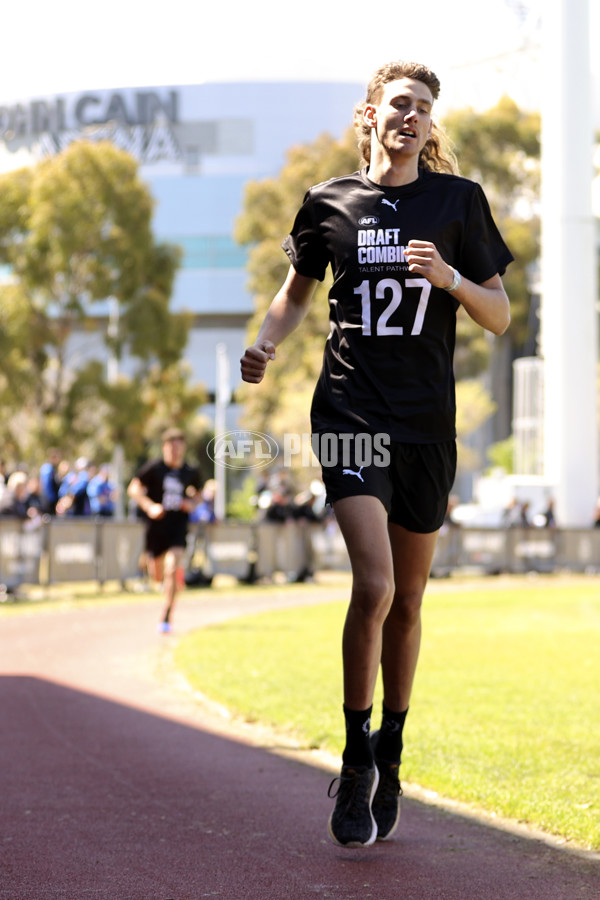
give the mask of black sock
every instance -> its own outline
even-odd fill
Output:
[[[399,713],[389,710],[383,703],[382,720],[381,728],[377,737],[375,752],[377,757],[382,760],[393,763],[400,762],[403,746],[403,729],[408,711],[408,709]]]
[[[362,711],[349,710],[344,704],[344,712],[346,728],[346,744],[342,758],[344,765],[355,766],[373,766],[373,755],[370,744],[370,726],[372,706]]]

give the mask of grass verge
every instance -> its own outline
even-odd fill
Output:
[[[505,580],[484,586],[430,583],[424,613],[424,638],[416,684],[406,728],[403,778],[447,797],[526,823],[590,849],[600,850],[600,732],[597,697],[600,680],[600,590],[595,580],[539,578],[517,587]],[[321,747],[341,755],[343,737],[340,644],[346,603],[339,602],[245,617],[182,637],[175,650],[176,664],[194,688],[249,721],[260,721],[294,736],[302,747]],[[377,727],[381,693],[378,685],[373,726]]]

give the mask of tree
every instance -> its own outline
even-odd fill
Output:
[[[359,158],[354,134],[352,129],[339,141],[328,135],[322,135],[312,144],[293,147],[288,153],[286,163],[278,177],[250,183],[246,186],[243,211],[237,222],[235,236],[239,243],[250,245],[248,268],[249,289],[255,296],[255,313],[248,325],[248,334],[254,338],[273,297],[285,279],[290,264],[281,248],[281,240],[288,233],[307,188],[344,172],[357,170]],[[302,340],[288,340],[280,350],[279,362],[270,368],[268,378],[260,385],[253,385],[251,390],[242,387],[239,397],[244,404],[244,417],[247,427],[281,437],[285,431],[301,433],[306,432],[308,425],[306,412],[321,365],[324,343],[329,330],[327,297],[331,282],[330,273],[318,288],[302,327]]]
[[[156,243],[152,233],[152,197],[138,175],[135,159],[107,142],[91,143],[80,140],[52,159],[0,177],[0,264],[7,266],[11,276],[0,287],[0,400],[5,452],[20,460],[37,461],[48,445],[59,445],[66,451],[96,455],[121,442],[131,458],[142,452],[150,427],[156,426],[160,408],[165,425],[176,410],[188,416],[204,400],[204,390],[188,384],[189,376],[181,362],[189,328],[189,317],[169,310],[173,282],[181,252],[176,246]],[[104,358],[127,359],[128,374],[108,379],[102,359],[90,359],[85,340],[93,332],[95,343],[111,306],[120,312],[103,338]],[[72,358],[77,346],[83,361]]]
[[[476,449],[469,445],[469,439],[489,418],[495,410],[495,405],[489,393],[478,379],[463,379],[457,383],[456,388],[457,407],[456,422],[457,434],[458,464],[460,470],[470,471],[480,468],[483,461]]]
[[[532,270],[539,257],[540,227],[538,210],[540,175],[540,117],[538,113],[522,111],[512,99],[504,96],[495,107],[483,113],[468,109],[455,110],[445,117],[444,126],[454,144],[462,175],[482,183],[501,232],[515,258],[502,279],[511,302],[512,325],[504,335],[485,347],[479,343],[480,359],[478,363],[482,367],[488,354],[493,396],[497,407],[493,439],[504,439],[511,433],[512,383],[512,363],[532,341],[531,294]],[[459,324],[459,338],[457,342],[456,369],[458,377],[473,376],[472,338],[478,328],[463,315]]]

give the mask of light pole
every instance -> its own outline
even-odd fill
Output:
[[[591,78],[590,0],[546,0],[543,11],[542,190],[542,325],[541,346],[545,364],[544,441],[545,478],[555,492],[557,519],[562,526],[589,526],[598,494],[597,353],[597,311],[595,223],[592,206],[593,158],[593,130]]]
[[[226,431],[226,418],[227,408],[231,398],[229,361],[226,346],[223,342],[216,345],[216,379],[215,402],[215,431],[214,446],[216,451]],[[223,461],[219,461],[219,453],[215,451],[214,458],[214,478],[216,483],[215,502],[215,513],[217,520],[222,521],[226,518],[226,468]]]
[[[116,349],[116,343],[119,332],[119,300],[112,295],[109,299],[109,315],[107,332],[111,342],[111,347],[107,363],[107,380],[110,385],[115,385],[118,379],[119,371],[119,361]],[[115,443],[111,462],[112,474],[116,489],[115,506],[115,519],[119,521],[123,520],[125,515],[124,508],[124,452],[122,444]]]

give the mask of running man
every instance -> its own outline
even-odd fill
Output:
[[[292,263],[285,282],[274,298],[253,345],[247,348],[240,363],[244,381],[259,383],[279,344],[302,322],[316,287],[331,264],[334,280],[329,296],[331,328],[311,409],[312,436],[319,446],[323,436],[338,435],[339,452],[321,459],[324,484],[349,552],[353,582],[342,642],[346,743],[328,832],[336,844],[360,848],[392,836],[400,818],[400,768],[404,728],[420,648],[422,599],[456,471],[455,392],[453,361],[457,312],[461,306],[478,325],[500,336],[510,323],[509,303],[500,278],[513,257],[500,236],[480,185],[458,176],[455,160],[431,114],[440,89],[439,79],[423,64],[396,62],[379,68],[368,86],[366,100],[354,112],[364,168],[310,188],[283,247]],[[372,695],[381,666],[384,696],[380,730],[371,733]],[[367,454],[367,442],[388,452]]]
[[[128,495],[138,506],[147,519],[145,547],[149,573],[154,581],[163,585],[165,606],[159,630],[168,634],[172,628],[172,616],[179,587],[183,584],[183,562],[186,546],[189,515],[200,498],[200,484],[198,471],[185,462],[186,443],[184,432],[177,428],[169,428],[162,436],[162,458],[150,461],[140,468],[128,487]]]

